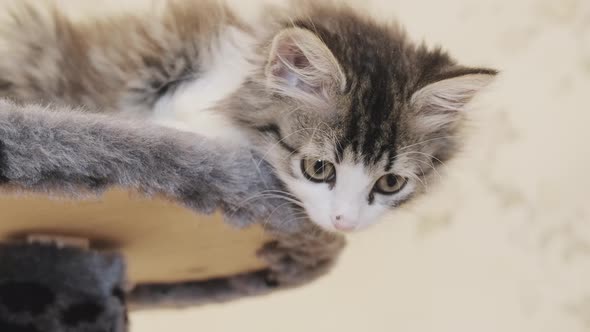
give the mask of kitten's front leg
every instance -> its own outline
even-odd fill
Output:
[[[284,231],[298,230],[296,220],[301,220],[302,212],[290,202],[289,197],[284,197],[277,193],[282,192],[283,186],[275,175],[272,167],[257,154],[243,148],[233,148],[231,149],[220,149],[206,158],[208,165],[202,164],[196,165],[187,169],[187,178],[193,180],[184,184],[180,184],[180,192],[187,205],[191,206],[195,204],[197,208],[201,209],[205,206],[220,208],[229,222],[237,226],[246,226],[255,222],[260,222],[269,227]],[[207,184],[201,182],[206,178]],[[202,154],[203,150],[197,153]]]
[[[148,195],[162,194],[200,212],[209,213],[219,210],[236,226],[243,226],[256,222],[267,222],[271,226],[288,229],[298,212],[290,203],[271,193],[282,188],[271,167],[248,149],[223,146],[199,136],[150,125],[144,122],[122,120],[116,117],[87,113],[74,112],[67,109],[49,109],[38,106],[19,106],[0,101],[0,184],[31,191],[50,192],[58,191],[75,193],[82,191],[100,192],[114,186],[134,188]]]

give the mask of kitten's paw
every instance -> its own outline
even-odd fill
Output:
[[[178,187],[173,189],[173,196],[179,197],[186,206],[201,213],[209,214],[218,211],[222,212],[227,223],[235,227],[246,227],[253,224],[261,224],[269,228],[287,231],[295,228],[299,221],[306,219],[304,212],[293,203],[294,199],[290,193],[284,191],[284,187],[276,175],[271,165],[249,149],[241,147],[235,148],[217,146],[215,143],[203,140],[199,146],[202,150],[195,149],[194,160],[201,160],[197,163],[185,165],[181,170],[182,178],[189,181],[180,181]]]
[[[293,195],[287,192],[270,164],[247,150],[233,154],[234,159],[231,163],[232,167],[226,167],[225,173],[227,182],[232,184],[222,186],[224,210],[226,218],[230,224],[243,227],[256,223],[271,229],[286,231],[296,230],[298,224],[307,219],[304,211],[296,205],[296,200]]]

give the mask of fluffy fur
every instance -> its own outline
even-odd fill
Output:
[[[250,199],[268,188],[276,190],[281,188],[269,165],[247,150],[222,148],[217,144],[197,136],[140,124],[136,121],[124,121],[109,116],[78,112],[72,113],[71,109],[49,109],[37,106],[20,106],[6,102],[0,102],[0,189],[66,194],[82,197],[86,195],[98,195],[111,186],[134,188],[148,194],[162,194],[201,213],[221,209],[233,226],[242,227],[255,222],[264,226],[273,240],[265,245],[258,254],[269,268],[236,276],[229,276],[213,280],[188,282],[183,284],[138,285],[128,296],[133,307],[183,306],[229,300],[248,295],[265,294],[274,290],[301,285],[323,275],[333,264],[344,246],[344,238],[321,231],[310,222],[289,223],[296,215],[283,200],[265,195],[254,201]],[[36,270],[36,275],[54,277],[48,272],[62,258],[74,265],[85,261],[84,256],[73,259],[67,255],[52,255],[42,265],[29,263],[36,254],[22,251],[0,247],[0,283],[10,277],[20,279],[32,273],[18,274],[1,264],[24,266]],[[79,276],[74,269],[66,269],[55,276],[56,282]],[[100,285],[110,282],[108,269],[99,273],[104,279]],[[15,259],[5,261],[6,254]],[[61,278],[67,272],[75,275]]]
[[[35,100],[90,105],[108,110],[125,109],[128,113],[141,114],[162,124],[200,133],[220,141],[251,145],[269,162],[289,191],[289,199],[304,208],[315,223],[327,230],[362,229],[377,221],[385,211],[398,207],[425,191],[423,184],[431,181],[439,166],[453,157],[463,144],[459,130],[464,119],[466,104],[494,78],[495,70],[461,66],[445,52],[412,43],[398,27],[378,22],[346,6],[333,3],[294,2],[288,9],[262,8],[264,20],[247,21],[221,3],[213,1],[170,1],[162,12],[74,24],[56,11],[47,15],[23,5],[13,12],[12,24],[5,24],[0,36],[7,42],[0,49],[1,94],[21,100]],[[308,181],[300,166],[303,159],[315,159],[333,164],[337,174],[333,180],[320,183]],[[397,192],[386,195],[375,188],[380,179],[391,174],[407,185]]]
[[[268,268],[260,271],[256,271],[235,276],[176,284],[152,284],[140,285],[133,290],[129,297],[132,308],[140,309],[144,308],[179,307],[184,307],[204,304],[212,302],[226,302],[240,297],[267,294],[273,291],[300,286],[312,281],[326,274],[336,262],[338,257],[345,245],[344,237],[319,230],[316,226],[310,223],[305,223],[296,233],[279,232],[275,231],[271,233],[275,240],[266,244],[258,253],[259,257],[268,264]]]
[[[286,230],[293,229],[296,225],[288,222],[294,219],[295,211],[278,198],[263,195],[266,190],[276,190],[281,188],[269,165],[249,150],[225,148],[201,137],[98,114],[75,112],[68,108],[54,109],[31,105],[22,107],[8,102],[0,101],[0,183],[4,189],[11,188],[21,190],[78,195],[86,191],[93,195],[113,186],[134,188],[148,195],[160,194],[172,198],[201,213],[210,213],[220,208],[233,225],[242,226],[265,220],[272,226]]]
[[[328,230],[356,230],[365,228],[378,220],[385,211],[398,207],[425,191],[424,184],[432,181],[433,174],[439,174],[438,167],[452,158],[462,145],[461,125],[466,118],[465,105],[494,78],[495,70],[461,66],[445,52],[412,43],[398,27],[379,23],[345,6],[333,4],[322,5],[298,4],[287,18],[279,19],[276,28],[257,51],[258,70],[233,94],[224,101],[219,109],[250,130],[252,138],[279,173],[280,177],[301,202],[313,221]],[[320,184],[307,181],[300,167],[301,159],[313,158],[330,162],[336,169],[335,181]],[[383,195],[374,189],[378,179],[389,174],[406,178],[406,185],[393,195]]]

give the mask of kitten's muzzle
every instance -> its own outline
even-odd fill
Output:
[[[333,225],[336,230],[344,232],[350,232],[355,230],[356,226],[353,224],[347,221],[343,215],[336,215],[331,218],[332,222]]]

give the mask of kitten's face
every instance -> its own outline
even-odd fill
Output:
[[[314,24],[302,22],[277,34],[273,41],[264,73],[264,88],[268,95],[257,95],[258,109],[245,121],[256,124],[261,149],[290,191],[305,209],[312,221],[326,230],[346,232],[363,229],[378,221],[384,213],[399,206],[421,193],[438,172],[437,167],[451,157],[460,145],[457,133],[463,114],[463,106],[492,79],[494,71],[461,67],[439,51],[432,52],[409,44],[399,33],[364,20],[354,22],[356,15],[350,18],[330,17],[323,19],[330,29]]]
[[[385,212],[402,204],[415,194],[420,180],[416,180],[416,176],[421,171],[412,169],[415,162],[404,165],[404,161],[400,160],[392,164],[386,154],[379,160],[373,160],[368,164],[349,148],[345,150],[341,159],[334,155],[339,146],[333,141],[326,141],[324,145],[310,142],[303,145],[299,154],[286,157],[290,160],[287,166],[282,163],[281,176],[292,193],[298,197],[312,220],[326,230],[347,232],[363,229],[378,221]]]
[[[388,111],[384,121],[375,121],[367,112],[358,118],[353,114],[363,113],[359,108],[352,114],[353,102],[348,91],[339,95],[338,102],[333,101],[321,107],[283,101],[272,106],[282,109],[283,116],[275,119],[276,127],[267,135],[263,135],[265,144],[262,149],[291,193],[300,201],[313,222],[329,231],[349,232],[364,229],[380,220],[384,213],[400,206],[419,194],[438,172],[436,168],[453,143],[445,139],[446,133],[434,131],[430,134],[421,132],[420,123],[414,123],[415,116],[396,116],[393,107],[381,106]],[[405,105],[401,111],[413,113]],[[372,91],[366,90],[366,94],[373,95]]]

